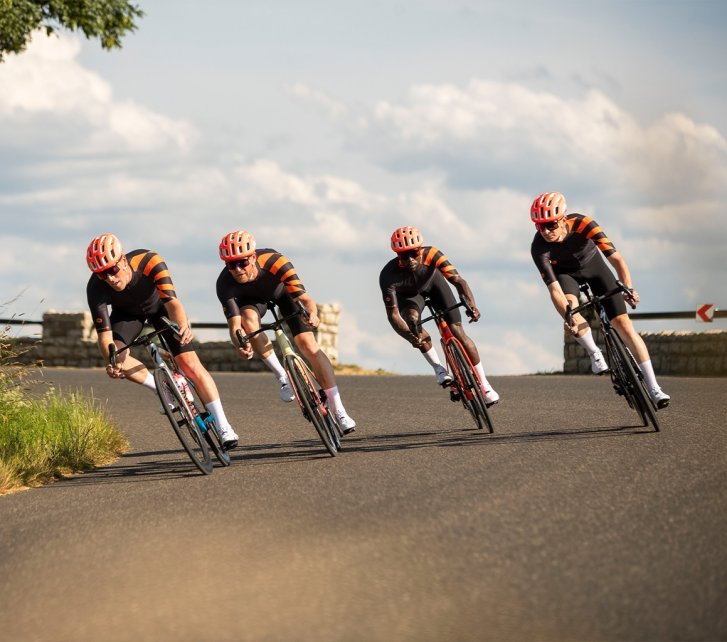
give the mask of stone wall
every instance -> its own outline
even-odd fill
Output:
[[[640,333],[649,351],[656,374],[661,375],[704,376],[727,376],[727,330],[710,330],[703,332],[671,331]],[[571,335],[567,334],[564,341],[564,373],[569,374],[586,374],[591,372],[589,358],[584,350]],[[592,319],[591,325],[596,343],[603,348],[603,343],[600,330]]]
[[[89,312],[64,312],[48,311],[43,316],[43,326],[42,339],[18,338],[8,340],[10,348],[17,356],[14,360],[20,363],[37,364],[47,367],[103,367],[107,364],[100,356],[97,345],[97,335]],[[211,371],[256,371],[266,368],[260,359],[254,358],[248,361],[239,358],[230,341],[221,341],[194,343],[203,364]],[[318,304],[318,313],[321,323],[315,334],[319,344],[334,365],[338,364],[338,326],[341,310],[338,304]],[[149,365],[148,355],[144,349],[134,348],[132,354]]]

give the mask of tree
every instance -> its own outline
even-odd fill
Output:
[[[121,38],[128,32],[136,29],[135,19],[144,15],[140,8],[127,0],[0,0],[0,63],[7,53],[20,53],[25,49],[34,30],[43,27],[48,35],[54,33],[60,28],[82,31],[87,38],[98,38],[104,49],[121,48]]]

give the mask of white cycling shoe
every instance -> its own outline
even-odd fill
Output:
[[[649,389],[649,393],[651,398],[658,409],[666,408],[669,404],[670,400],[670,396],[662,391],[659,387]]]
[[[446,386],[452,383],[452,377],[447,370],[447,369],[440,365],[436,365],[435,368],[435,373],[436,379],[438,384],[442,386]]]
[[[354,420],[344,411],[336,411],[334,414],[336,422],[337,422],[340,428],[342,433],[345,435],[349,434],[355,431],[356,424]]]
[[[487,408],[499,402],[500,396],[492,387],[484,391],[484,397]]]
[[[227,450],[235,448],[238,444],[238,436],[232,428],[231,426],[226,426],[228,427],[218,428],[220,436],[222,443],[223,449]]]
[[[293,390],[287,378],[283,378],[278,381],[280,385],[280,399],[285,402],[292,402],[295,397]]]
[[[609,369],[608,365],[602,352],[598,351],[590,355],[591,365],[591,369],[594,374],[601,375],[607,373]]]

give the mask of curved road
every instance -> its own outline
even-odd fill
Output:
[[[726,640],[727,629],[727,379],[664,378],[663,385],[672,395],[672,407],[662,413],[662,433],[647,432],[603,378],[554,376],[494,377],[502,402],[492,410],[496,435],[471,430],[466,416],[429,377],[339,377],[345,401],[360,428],[345,441],[346,452],[333,459],[325,455],[295,407],[279,402],[271,374],[215,373],[227,410],[243,440],[231,467],[199,476],[182,453],[153,396],[127,383],[110,381],[100,370],[46,370],[45,378],[61,388],[92,389],[129,437],[133,451],[110,466],[44,487],[0,497],[0,639],[18,641],[268,640],[272,641],[609,640]]]

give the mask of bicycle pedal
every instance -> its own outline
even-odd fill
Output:
[[[450,400],[453,402],[457,402],[461,400],[461,395],[451,390],[450,391]]]

